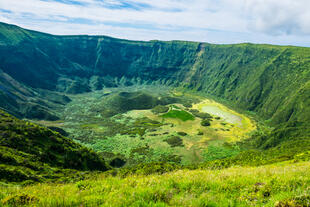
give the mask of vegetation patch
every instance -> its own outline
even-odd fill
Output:
[[[192,104],[187,102],[188,103],[183,103],[183,106],[187,108],[191,108],[192,106]]]
[[[169,107],[161,105],[158,105],[154,107],[151,111],[155,114],[165,113],[168,112],[169,108]]]
[[[180,137],[176,136],[173,136],[169,138],[164,140],[166,142],[172,147],[183,147],[184,145],[183,146],[183,141]]]
[[[130,124],[130,123],[120,129],[119,130],[121,135],[139,135],[141,138],[144,134],[145,136],[146,131],[152,131],[159,127],[163,125],[163,124],[155,120],[152,120],[146,117],[142,117],[144,118],[139,118],[134,121],[133,124]]]
[[[209,113],[203,112],[199,112],[199,110],[193,109],[189,111],[196,117],[203,119],[212,119],[213,118]]]
[[[110,164],[110,166],[118,168],[123,167],[126,163],[126,161],[124,159],[117,157],[115,158],[112,160],[111,160],[109,164]]]
[[[184,132],[177,132],[178,135],[182,136],[186,136],[188,134]]]
[[[167,118],[173,118],[183,120],[181,121],[195,120],[195,117],[191,114],[183,110],[171,110],[167,113],[162,115],[162,117]]]
[[[18,206],[31,205],[29,204],[37,202],[40,200],[37,197],[23,193],[21,194],[9,196],[3,199],[2,202],[3,205],[14,206]]]
[[[136,153],[140,155],[145,155],[149,154],[150,150],[150,148],[147,144],[146,146],[142,146],[131,150],[131,154],[132,154]]]
[[[201,122],[201,126],[210,126],[211,124],[210,120],[207,119],[203,119]]]
[[[140,91],[137,92],[121,92],[117,94],[112,95],[107,98],[106,102],[112,109],[117,110],[118,114],[120,112],[125,112],[130,110],[139,109],[150,109],[157,105],[160,102],[157,98]]]
[[[275,203],[275,207],[306,207],[310,206],[310,195],[300,195],[302,196],[297,196],[293,198],[286,199],[282,201],[277,202]]]
[[[134,138],[136,134],[137,135],[141,136],[141,137],[145,134],[146,130],[145,128],[136,127],[134,128],[126,129],[121,131],[120,134],[123,135],[135,135],[133,136]]]
[[[162,123],[159,122],[155,120],[150,119],[146,117],[142,117],[144,118],[139,118],[135,120],[134,125],[134,126],[139,127],[143,127],[154,128],[162,126]]]
[[[209,145],[202,155],[203,156],[205,161],[209,161],[223,159],[229,157],[231,157],[237,155],[240,151],[239,147],[238,146],[222,145]]]

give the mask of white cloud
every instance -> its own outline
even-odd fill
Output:
[[[249,42],[261,42],[283,44],[298,44],[310,46],[308,35],[310,35],[310,0],[194,0],[126,0],[139,5],[146,4],[150,6],[143,9],[122,9],[117,7],[110,9],[111,4],[121,6],[120,0],[79,0],[83,5],[66,4],[53,1],[27,0],[0,0],[0,8],[10,11],[14,13],[4,13],[0,11],[0,21],[13,23],[33,29],[56,34],[94,34],[111,35],[123,38],[148,40],[153,39],[179,39],[222,43]],[[84,24],[79,19],[87,20]],[[96,24],[88,24],[92,21]]]
[[[310,35],[310,1],[308,0],[247,0],[246,7],[252,19],[248,24],[250,29],[253,29],[259,32],[263,32],[274,35],[287,34],[306,35]]]
[[[228,11],[222,10],[216,12],[212,12],[207,9],[213,8],[214,4],[207,1],[198,0],[188,3],[188,1],[176,1],[175,5],[173,0],[162,1],[162,0],[154,2],[145,0],[140,0],[139,3],[150,3],[150,5],[162,9],[151,9],[143,11],[108,9],[110,8],[101,7],[93,1],[88,1],[91,3],[86,8],[78,5],[71,5],[54,2],[45,2],[37,0],[10,0],[6,1],[0,0],[0,7],[12,11],[16,14],[27,13],[31,13],[38,18],[51,18],[55,16],[65,16],[69,18],[82,18],[97,21],[108,21],[128,23],[139,23],[143,22],[158,25],[170,25],[182,27],[186,27],[207,28],[221,30],[240,31],[245,29],[245,25],[243,20],[230,14]],[[180,9],[180,12],[169,11],[168,8]],[[159,5],[166,5],[164,7]]]
[[[0,16],[0,22],[5,22],[11,24],[9,23],[13,23],[10,19],[3,16]]]

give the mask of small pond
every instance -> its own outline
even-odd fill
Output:
[[[232,113],[231,112],[222,110],[220,107],[216,106],[209,105],[211,106],[203,106],[202,109],[203,112],[209,113],[213,115],[219,116],[220,117],[227,122],[233,124],[242,124],[242,117],[239,116]]]

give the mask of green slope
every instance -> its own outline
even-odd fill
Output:
[[[11,182],[18,182],[26,180],[41,181],[51,180],[59,178],[72,177],[78,177],[81,172],[78,171],[86,171],[95,170],[104,171],[110,168],[105,163],[103,159],[94,152],[62,136],[58,133],[37,125],[17,119],[0,110],[0,181]]]

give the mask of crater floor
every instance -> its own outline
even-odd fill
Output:
[[[144,162],[157,161],[165,161],[188,164],[225,157],[240,152],[233,142],[247,137],[256,127],[255,122],[245,115],[238,113],[227,107],[210,99],[166,87],[148,86],[132,86],[119,88],[106,88],[100,91],[70,96],[72,102],[66,105],[64,109],[57,111],[62,120],[58,121],[40,121],[39,123],[49,126],[58,127],[66,131],[70,137],[92,148],[96,151],[103,153],[108,161],[118,158],[125,160],[128,165]]]

